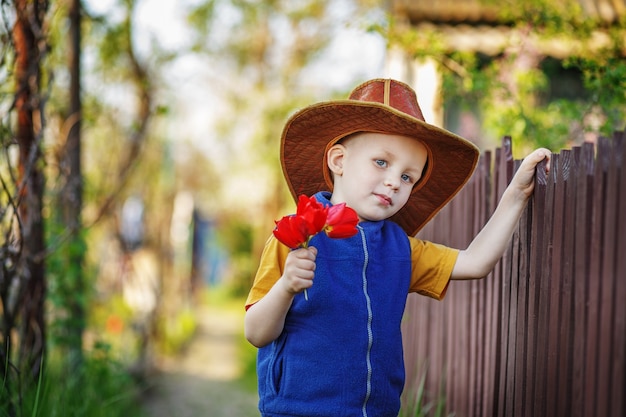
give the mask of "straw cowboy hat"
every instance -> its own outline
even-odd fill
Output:
[[[474,144],[450,132],[425,122],[413,89],[404,83],[389,79],[373,79],[358,86],[353,90],[348,99],[323,102],[312,105],[297,112],[288,120],[284,128],[281,141],[281,163],[285,177],[291,192],[295,199],[302,194],[309,196],[319,191],[332,191],[332,180],[325,158],[326,150],[346,136],[358,132],[372,132],[404,135],[420,140],[428,149],[428,159],[422,177],[414,189],[405,206],[390,218],[400,225],[412,237],[460,191],[471,176],[478,162],[479,150]]]

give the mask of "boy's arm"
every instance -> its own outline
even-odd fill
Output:
[[[303,290],[312,286],[317,250],[314,246],[304,249],[300,249],[290,252],[286,260],[283,274],[263,298],[248,308],[244,321],[244,331],[246,339],[253,345],[257,347],[263,347],[278,338],[283,330],[286,316],[295,295]]]
[[[545,168],[549,169],[551,152],[546,149],[540,148],[528,155],[523,161],[503,195],[494,213],[487,223],[466,249],[460,252],[451,275],[451,279],[466,279],[481,278],[487,275],[494,267],[497,262],[502,256],[515,229],[522,213],[534,189],[534,176],[536,165],[546,158],[548,163]]]

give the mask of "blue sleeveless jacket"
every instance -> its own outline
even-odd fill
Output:
[[[308,302],[301,293],[296,296],[286,318],[284,329],[278,339],[258,351],[257,368],[260,400],[259,409],[264,416],[348,417],[361,416],[378,417],[397,416],[400,408],[400,398],[404,385],[404,368],[401,331],[400,327],[410,283],[411,267],[410,244],[405,232],[396,224],[390,221],[359,223],[359,234],[347,239],[331,239],[322,233],[315,236],[310,244],[318,249],[314,284],[308,291]],[[317,199],[328,205],[329,193],[318,193]]]

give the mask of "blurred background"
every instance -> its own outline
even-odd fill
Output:
[[[277,219],[295,208],[282,177],[278,146],[284,123],[293,112],[315,102],[346,97],[354,86],[372,77],[393,77],[414,86],[427,121],[455,132],[475,142],[484,151],[497,147],[503,135],[511,135],[516,158],[541,145],[555,151],[624,129],[626,106],[626,3],[622,0],[428,0],[270,0],[7,0],[2,2],[0,81],[0,299],[0,369],[3,379],[0,395],[1,415],[145,415],[142,400],[164,365],[171,358],[184,357],[206,324],[206,317],[233,317],[238,388],[254,397],[254,350],[243,341],[240,328],[244,301],[253,278],[261,250]]]

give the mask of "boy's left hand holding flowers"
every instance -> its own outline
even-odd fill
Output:
[[[307,288],[311,287],[314,274],[317,249],[309,246],[309,240],[319,232],[323,231],[331,238],[349,238],[357,233],[358,216],[355,211],[342,203],[328,207],[325,207],[314,198],[301,195],[298,201],[297,210],[295,215],[286,216],[277,222],[273,234],[282,243],[294,250],[288,255],[285,265],[284,276],[286,277],[287,291],[294,294],[304,290],[305,297],[308,301]]]

